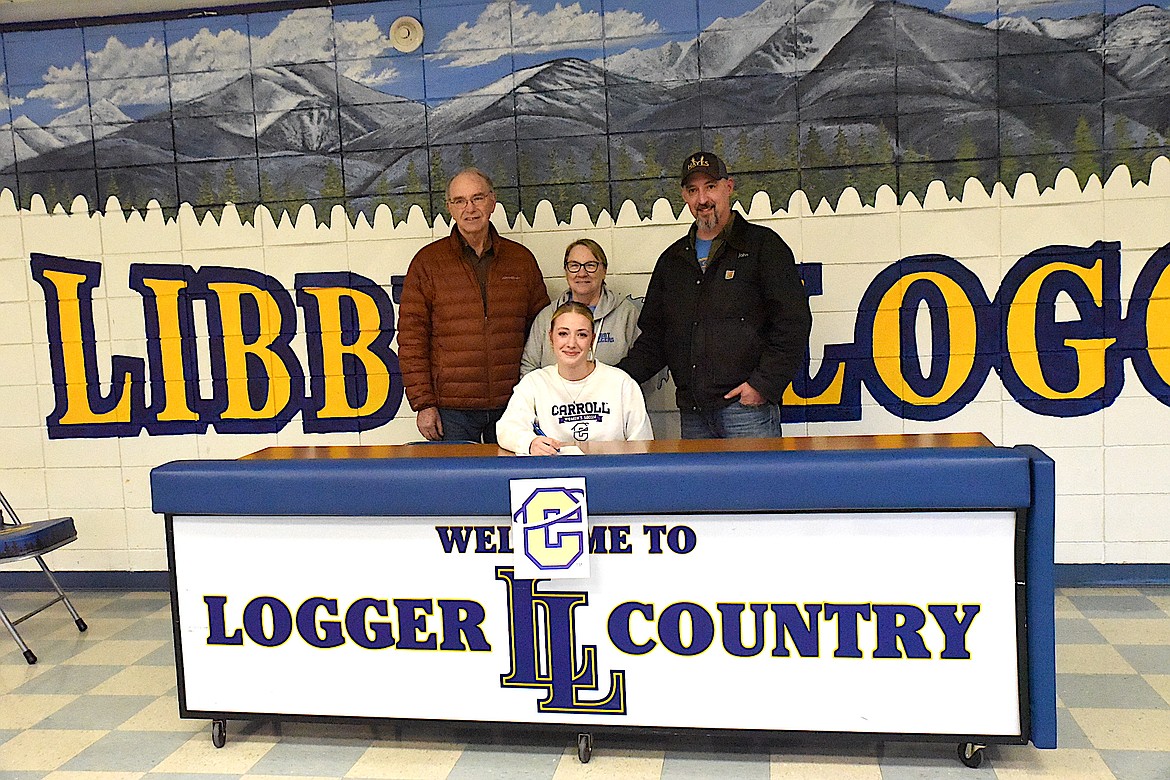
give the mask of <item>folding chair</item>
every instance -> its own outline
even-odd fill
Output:
[[[11,620],[0,605],[0,619],[21,649],[28,665],[36,664],[37,658],[16,630],[16,625],[61,601],[65,603],[79,630],[83,632],[87,630],[87,626],[74,607],[43,559],[43,555],[77,539],[73,518],[67,517],[22,524],[8,500],[0,493],[0,552],[0,563],[34,558],[51,583],[57,595],[54,599],[15,620]]]

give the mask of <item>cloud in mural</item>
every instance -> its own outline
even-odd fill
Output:
[[[88,68],[81,61],[66,67],[51,67],[42,78],[46,85],[28,92],[28,97],[48,100],[57,108],[71,108],[82,104],[91,99],[95,103],[105,99],[117,105],[149,105],[167,102],[166,55],[164,44],[152,37],[136,48],[128,46],[112,35],[101,50],[87,52]],[[86,83],[87,69],[90,82]]]
[[[337,50],[338,66],[342,75],[371,87],[376,87],[390,83],[401,73],[384,59],[375,65],[376,59],[393,50],[393,43],[389,36],[388,29],[385,33],[372,15],[366,20],[348,20],[335,22],[334,29]]]
[[[7,93],[6,83],[7,73],[0,73],[0,109],[4,109],[22,104],[24,100],[17,96],[11,96]]]
[[[960,16],[994,13],[998,10],[1000,14],[1006,14],[1048,7],[1053,7],[1067,4],[1065,0],[998,0],[951,0],[943,10],[944,13]]]
[[[87,63],[78,62],[65,67],[51,66],[42,77],[44,85],[30,91],[27,97],[47,100],[56,108],[65,109],[105,99],[116,105],[164,105],[172,100],[178,104],[205,95],[238,79],[243,69],[306,61],[330,61],[336,52],[343,75],[373,87],[391,82],[399,73],[394,67],[375,63],[377,58],[393,48],[391,40],[383,34],[374,18],[333,22],[328,8],[295,10],[283,18],[269,34],[251,37],[233,27],[214,32],[204,27],[192,36],[173,41],[168,48],[154,37],[137,46],[128,46],[112,35],[99,50],[87,52]],[[167,71],[185,76],[171,79],[171,94],[168,93]]]
[[[559,2],[547,13],[532,11],[532,6],[508,0],[491,0],[473,24],[464,22],[444,36],[436,53],[451,60],[447,67],[462,67],[488,64],[510,53],[510,47],[529,52],[544,52],[580,48],[582,43],[600,41],[603,36],[603,15],[593,11],[584,11],[579,2],[563,7]],[[656,34],[662,31],[655,20],[647,21],[642,13],[619,9],[604,12],[604,38],[611,39]]]

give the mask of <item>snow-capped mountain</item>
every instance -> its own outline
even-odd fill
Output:
[[[12,150],[5,144],[0,144],[0,168],[7,167],[15,161],[25,161],[56,150],[76,144],[91,142],[93,138],[109,135],[133,122],[133,120],[108,100],[102,100],[91,106],[84,106],[57,116],[43,127],[26,116],[19,116],[12,122],[0,126],[0,131],[11,130],[13,141]]]
[[[1170,41],[1170,9],[1145,4],[1113,19],[1106,28],[1106,44],[1111,47],[1146,47],[1161,48],[1164,52],[1166,46]]]
[[[740,17],[715,19],[694,41],[674,41],[597,60],[555,59],[508,74],[496,82],[429,106],[365,86],[324,63],[259,67],[209,93],[135,122],[108,101],[60,116],[44,128],[22,116],[9,127],[13,151],[0,151],[0,168],[20,161],[31,186],[93,188],[92,168],[97,167],[99,183],[117,172],[117,195],[168,187],[184,200],[196,189],[206,198],[260,199],[266,186],[288,200],[322,197],[329,176],[334,199],[343,160],[345,196],[352,198],[428,190],[437,161],[446,170],[470,158],[506,172],[513,186],[666,177],[661,166],[669,151],[718,137],[739,149],[767,141],[775,155],[797,130],[804,141],[813,131],[825,146],[835,137],[893,144],[868,162],[891,163],[897,153],[912,151],[922,160],[953,160],[960,137],[973,144],[980,158],[993,159],[1006,149],[1021,155],[1048,148],[1072,149],[1074,127],[1084,117],[1105,135],[1124,125],[1131,139],[1158,138],[1170,121],[1170,11],[1149,5],[1114,17],[1090,14],[1069,19],[1004,18],[985,26],[891,0],[766,0]]]
[[[26,116],[20,116],[12,122],[0,126],[0,137],[5,141],[11,137],[11,143],[0,143],[0,169],[10,168],[16,161],[24,161],[35,157],[47,151],[59,148],[64,145],[56,136],[42,128]]]
[[[38,125],[26,116],[20,116],[11,123],[4,125],[2,129],[11,129],[16,143],[16,158],[22,160],[50,151],[61,148],[66,145],[64,141],[52,132]]]
[[[1012,16],[1001,16],[985,25],[988,29],[995,30],[1007,30],[1013,32],[1041,36],[1046,35],[1039,25],[1026,17]]]
[[[610,71],[646,81],[677,81],[699,78],[719,78],[728,76],[772,73],[781,74],[812,70],[832,48],[874,5],[875,0],[811,0],[795,5],[789,0],[765,0],[760,6],[738,17],[716,19],[702,32],[697,40],[684,43],[671,42],[646,50],[633,49],[595,64],[603,64]]]
[[[1102,13],[1092,13],[1066,19],[1039,18],[1035,21],[1023,16],[1004,16],[990,22],[985,26],[990,29],[998,29],[1047,37],[1056,39],[1085,42],[1095,46],[1099,44],[1105,21]]]
[[[1106,61],[1125,82],[1144,89],[1164,89],[1170,86],[1170,10],[1153,6],[1142,6],[1117,17],[1105,29],[1105,39]]]
[[[1106,63],[1112,72],[1123,81],[1140,89],[1170,86],[1170,10],[1152,5],[1144,5],[1119,15],[1107,17],[1099,12],[1066,19],[1039,18],[1034,21],[1022,16],[1004,16],[988,24],[987,28],[1004,30],[1078,43],[1091,50],[1104,51]]]

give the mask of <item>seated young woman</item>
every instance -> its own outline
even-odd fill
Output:
[[[648,440],[654,438],[641,389],[624,371],[596,361],[593,356],[594,322],[590,308],[578,302],[571,301],[562,305],[553,313],[549,337],[557,363],[526,374],[515,388],[507,407],[497,425],[497,438],[500,446],[513,452],[540,455],[558,454],[562,446],[588,441],[615,441]]]

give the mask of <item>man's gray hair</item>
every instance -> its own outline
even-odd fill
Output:
[[[494,184],[491,179],[485,172],[478,168],[473,166],[469,166],[462,169],[453,176],[448,182],[445,192],[445,196],[446,200],[450,200],[451,186],[455,179],[462,175],[469,174],[479,177],[487,186],[489,192],[494,193]]]

